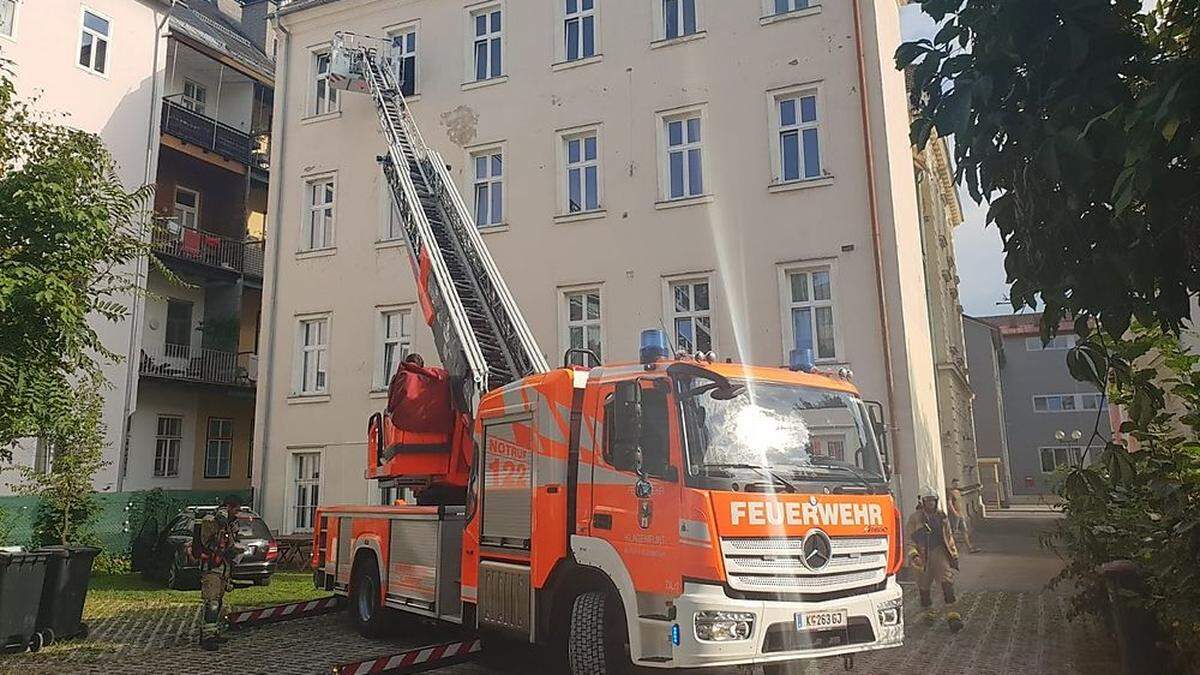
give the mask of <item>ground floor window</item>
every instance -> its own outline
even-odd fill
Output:
[[[1050,473],[1079,464],[1081,455],[1081,447],[1045,447],[1040,449],[1040,463],[1042,473]]]
[[[155,454],[153,474],[156,477],[173,477],[178,475],[178,469],[182,435],[182,417],[170,415],[159,415],[157,419]]]
[[[294,497],[292,507],[293,531],[297,532],[312,531],[315,513],[319,500],[321,452],[303,452],[293,454],[293,489]]]
[[[232,419],[209,417],[207,427],[207,437],[205,457],[205,478],[228,478],[230,474],[230,469],[233,433],[233,423]]]

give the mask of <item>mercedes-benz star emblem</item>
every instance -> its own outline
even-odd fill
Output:
[[[830,562],[832,557],[831,542],[827,534],[818,529],[812,529],[805,537],[802,543],[802,558],[805,566],[814,571],[818,571],[825,568]]]

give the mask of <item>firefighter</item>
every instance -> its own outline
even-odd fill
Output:
[[[930,611],[933,605],[931,588],[935,581],[940,583],[945,605],[955,604],[954,574],[958,567],[958,554],[947,514],[939,508],[939,496],[932,487],[921,489],[919,506],[908,519],[905,529],[910,560],[917,573],[917,583],[922,607]],[[961,617],[955,612],[948,612],[947,618],[952,629],[956,630],[961,627]]]
[[[235,495],[228,495],[220,507],[197,523],[193,535],[193,555],[200,561],[203,616],[200,644],[206,650],[214,652],[225,639],[222,635],[224,616],[223,600],[226,592],[232,589],[231,579],[232,568],[240,556],[237,541],[237,517],[241,507],[241,498]]]

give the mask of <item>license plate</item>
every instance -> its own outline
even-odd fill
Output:
[[[845,628],[847,624],[847,610],[831,610],[829,611],[820,611],[795,614],[795,624],[797,630],[812,630]]]

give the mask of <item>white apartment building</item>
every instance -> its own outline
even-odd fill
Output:
[[[381,500],[378,488],[364,480],[366,418],[385,404],[388,375],[406,350],[436,357],[419,308],[411,269],[375,157],[385,151],[370,98],[328,87],[329,41],[337,30],[389,38],[405,72],[408,102],[427,142],[442,154],[548,360],[559,364],[567,347],[586,343],[610,362],[636,360],[640,329],[664,326],[676,344],[748,363],[782,365],[791,349],[809,349],[822,367],[851,367],[865,396],[887,406],[891,452],[903,500],[912,502],[920,485],[942,486],[939,420],[903,76],[891,61],[901,36],[896,1],[728,0],[488,0],[476,3],[423,0],[292,0],[279,9],[272,177],[264,300],[254,478],[259,509],[282,533],[307,530],[315,506]]]

